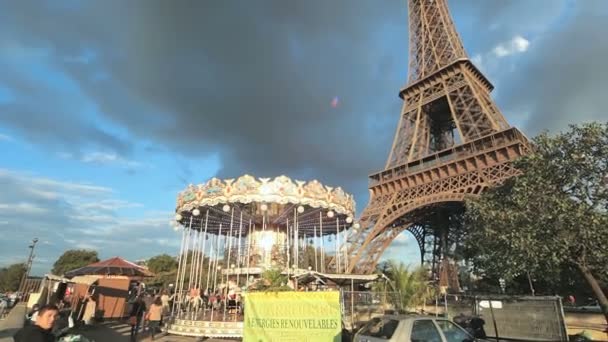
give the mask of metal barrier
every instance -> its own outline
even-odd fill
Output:
[[[393,312],[397,313],[402,311],[400,305],[399,292],[344,291],[341,291],[342,315],[343,321],[346,329],[350,330],[354,330],[374,317],[382,315],[386,313]]]
[[[496,295],[468,296],[448,295],[439,300],[439,306],[443,306],[442,311],[446,308],[448,317],[458,321],[458,317],[477,316],[485,321],[485,332],[489,338],[534,341],[568,341],[568,337],[561,299],[560,297],[544,296],[516,296]]]

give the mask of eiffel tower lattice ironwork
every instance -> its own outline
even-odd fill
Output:
[[[493,86],[468,58],[450,15],[446,0],[408,0],[409,31],[409,70],[408,85],[398,93],[404,101],[400,119],[385,169],[370,176],[370,200],[359,220],[360,228],[351,232],[341,250],[347,253],[349,259],[342,265],[337,265],[333,259],[328,266],[338,271],[372,273],[380,257],[397,235],[407,229],[412,233],[420,247],[422,260],[431,264],[435,275],[450,273],[439,269],[450,262],[444,259],[447,235],[440,236],[420,219],[452,203],[462,203],[466,196],[477,195],[486,188],[518,174],[511,162],[526,153],[529,147],[528,140],[519,130],[510,126],[489,95]]]

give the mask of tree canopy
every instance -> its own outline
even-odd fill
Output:
[[[177,270],[178,264],[174,257],[166,254],[161,254],[151,258],[147,261],[147,265],[150,270],[151,271],[156,274],[171,272]]]
[[[68,250],[63,253],[53,265],[52,273],[58,275],[63,275],[67,272],[99,261],[98,255],[96,251],[86,250],[78,250]]]
[[[4,268],[0,268],[0,291],[4,292],[9,291],[17,291],[19,287],[22,278],[26,271],[26,267],[24,263],[16,263]]]
[[[577,268],[597,297],[608,320],[608,303],[599,283],[608,280],[608,256],[605,249],[608,244],[608,124],[591,123],[580,126],[571,126],[569,131],[552,136],[544,133],[535,138],[533,152],[514,163],[522,174],[493,189],[488,190],[480,197],[467,202],[465,245],[478,271],[491,276],[498,276],[509,279],[528,273],[538,277],[554,276],[562,269],[569,266]]]

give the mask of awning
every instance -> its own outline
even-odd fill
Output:
[[[78,284],[84,284],[89,286],[96,282],[100,277],[96,275],[86,275],[82,276],[76,276],[69,280],[70,282]]]
[[[301,284],[305,284],[313,282],[319,280],[326,284],[328,280],[332,282],[339,286],[346,286],[364,284],[378,280],[381,276],[376,274],[368,275],[346,274],[334,274],[322,273],[313,271],[309,271],[309,272],[298,274],[291,277],[294,278]]]
[[[130,262],[119,257],[115,257],[113,258],[98,262],[70,271],[65,274],[66,277],[72,277],[84,275],[108,275],[121,276],[144,277],[152,277],[154,276],[148,269]]]

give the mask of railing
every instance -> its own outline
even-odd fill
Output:
[[[388,312],[401,310],[400,304],[399,293],[390,291],[383,292],[363,291],[346,291],[342,290],[341,294],[342,318],[346,328],[349,330],[353,330],[374,317],[382,315]]]
[[[406,174],[410,174],[430,169],[434,167],[468,157],[479,153],[504,147],[513,144],[514,142],[527,143],[525,136],[515,128],[511,127],[509,129],[494,133],[470,142],[431,154],[415,161],[393,167],[389,169],[373,174],[369,176],[369,187],[375,186],[397,179]]]

